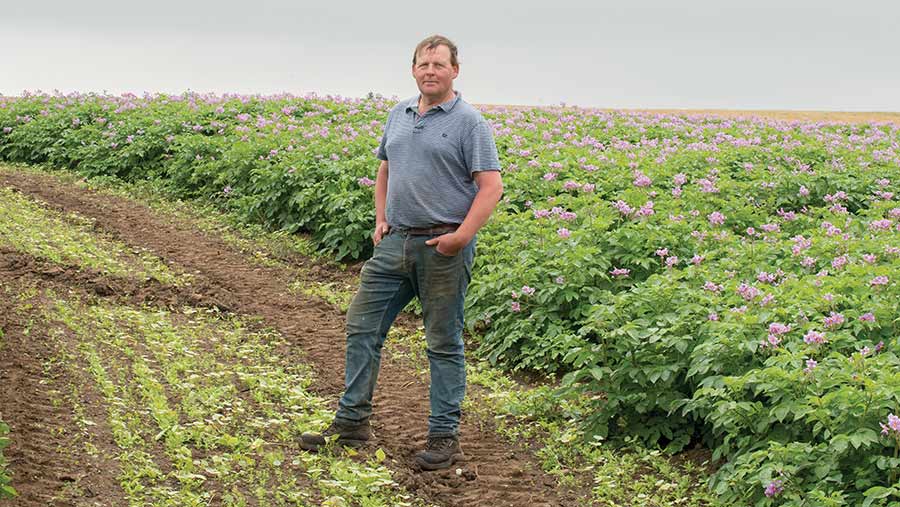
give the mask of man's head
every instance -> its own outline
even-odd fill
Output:
[[[457,57],[457,48],[455,44],[445,37],[438,35],[433,35],[423,40],[416,46],[413,57],[412,72],[421,94],[432,101],[439,101],[448,100],[452,95],[452,82],[458,76],[459,68]]]

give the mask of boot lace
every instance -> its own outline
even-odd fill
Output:
[[[426,448],[427,450],[438,451],[445,450],[453,447],[454,441],[453,437],[427,437]]]

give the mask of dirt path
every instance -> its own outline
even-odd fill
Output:
[[[218,238],[206,234],[188,223],[166,221],[141,204],[62,184],[50,176],[20,173],[0,173],[0,183],[47,202],[59,210],[78,213],[95,220],[96,228],[131,246],[146,248],[165,261],[196,276],[191,286],[171,299],[216,307],[244,315],[261,317],[266,324],[275,328],[306,354],[306,360],[317,370],[317,392],[335,400],[342,390],[344,351],[344,317],[331,306],[317,299],[289,294],[288,287],[298,274],[293,270],[259,266]],[[414,469],[413,456],[425,441],[428,406],[428,385],[409,368],[386,357],[383,361],[374,403],[376,412],[372,422],[376,435],[375,445],[385,451],[397,481],[426,501],[445,506],[536,506],[576,505],[579,501],[558,487],[555,479],[542,472],[532,456],[521,449],[508,444],[489,431],[480,431],[476,422],[463,420],[461,431],[463,448],[467,458],[459,475],[455,469],[422,474]],[[155,287],[146,287],[154,299],[164,298]]]

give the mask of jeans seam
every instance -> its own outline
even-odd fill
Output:
[[[381,337],[380,336],[382,328],[383,328],[384,318],[388,312],[392,304],[396,299],[400,293],[403,281],[397,288],[392,296],[391,300],[386,304],[379,319],[377,330],[376,329],[377,336]],[[387,330],[384,334],[387,335]]]

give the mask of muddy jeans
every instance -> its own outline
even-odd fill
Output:
[[[345,391],[339,403],[336,420],[351,423],[365,421],[372,414],[372,398],[380,366],[381,352],[388,330],[398,314],[414,296],[419,298],[422,307],[431,377],[430,400],[429,436],[457,435],[466,383],[464,348],[462,337],[464,301],[475,253],[475,239],[455,256],[449,257],[437,252],[434,246],[425,245],[425,241],[436,236],[417,236],[394,228],[375,248],[373,257],[365,263],[361,273],[360,287],[348,311]]]

